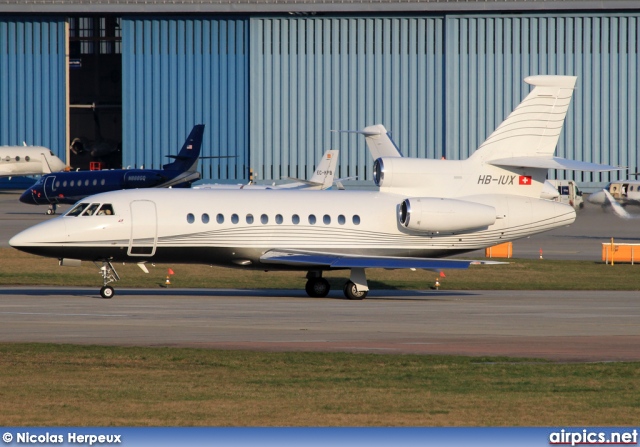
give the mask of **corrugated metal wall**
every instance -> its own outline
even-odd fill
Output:
[[[194,124],[206,123],[202,156],[235,155],[232,159],[201,160],[200,168],[204,178],[219,179],[244,179],[248,163],[248,66],[247,62],[248,30],[246,19],[138,17],[123,19],[123,166],[159,168],[170,160],[165,155],[177,153]]]
[[[0,17],[0,145],[21,145],[25,142],[29,145],[40,145],[50,148],[64,160],[66,151],[65,42],[65,22],[63,18],[51,17]]]
[[[289,176],[308,178],[321,154],[328,149],[340,149],[339,177],[357,176],[359,180],[371,179],[372,160],[360,135],[333,133],[329,130],[359,130],[368,125],[382,123],[392,131],[392,136],[405,155],[429,157],[441,156],[444,130],[442,112],[444,87],[443,71],[444,67],[443,19],[439,17],[387,18],[290,18],[251,18],[250,136],[251,146],[251,164],[260,179],[277,179]]]
[[[640,15],[622,13],[599,15],[568,15],[470,16],[447,16],[446,117],[447,156],[451,158],[465,158],[474,151],[531,89],[522,80],[527,76],[535,74],[577,75],[578,82],[556,154],[566,158],[628,166],[631,172],[637,172],[639,164],[638,144],[640,140],[639,85],[640,60],[638,56]],[[578,180],[586,183],[608,181],[609,174],[575,173]],[[558,172],[558,178],[565,178],[565,172]],[[621,175],[615,172],[614,179]],[[570,179],[574,173],[567,173]]]

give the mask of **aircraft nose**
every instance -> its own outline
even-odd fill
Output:
[[[66,164],[59,158],[58,157],[54,157],[54,158],[51,162],[51,171],[53,172],[62,171],[66,168]]]
[[[47,252],[51,249],[63,244],[67,235],[66,228],[63,216],[51,220],[40,223],[25,230],[12,237],[9,241],[9,245],[19,250],[38,255],[47,256]]]
[[[20,202],[27,204],[37,205],[38,203],[36,199],[35,194],[37,194],[36,190],[32,188],[30,188],[23,192],[19,199]]]
[[[605,194],[603,190],[590,194],[587,198],[587,200],[591,203],[595,204],[602,205],[606,203],[606,198]]]

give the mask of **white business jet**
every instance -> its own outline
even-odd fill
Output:
[[[288,177],[291,182],[277,185],[262,185],[250,183],[248,184],[202,184],[191,187],[193,189],[206,189],[210,190],[231,189],[243,189],[247,190],[252,189],[296,189],[323,190],[331,188],[334,182],[336,168],[339,156],[339,150],[329,150],[324,153],[312,176],[309,180]]]
[[[25,176],[47,174],[54,172],[62,171],[65,167],[65,163],[55,155],[50,149],[39,146],[0,146],[0,177]]]
[[[350,269],[350,277],[343,289],[348,299],[363,299],[369,291],[365,274],[367,268],[443,270],[450,268],[466,268],[474,261],[440,259],[446,256],[475,250],[571,224],[575,219],[575,210],[571,206],[539,198],[548,169],[566,169],[611,170],[616,168],[562,159],[553,156],[577,78],[565,76],[534,76],[524,80],[535,87],[528,96],[467,160],[440,160],[382,156],[374,162],[374,177],[378,191],[196,190],[175,189],[131,190],[105,193],[85,198],[64,215],[25,230],[11,239],[9,245],[26,252],[59,259],[62,265],[77,265],[83,260],[102,263],[103,286],[100,293],[105,299],[113,296],[115,290],[108,284],[118,279],[113,262],[137,262],[144,269],[144,262],[194,263],[263,270],[295,270],[307,272],[306,293],[315,298],[329,294],[329,282],[321,276],[325,270]]]

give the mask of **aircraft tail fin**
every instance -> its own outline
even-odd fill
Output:
[[[336,169],[339,155],[339,150],[327,150],[322,159],[316,168],[313,175],[309,180],[310,183],[320,184],[322,185],[321,189],[329,189],[333,184]]]
[[[163,170],[175,170],[185,172],[193,172],[197,171],[197,165],[200,154],[203,136],[205,126],[202,123],[194,126],[182,147],[178,155],[168,155],[168,157],[176,160],[163,166]]]
[[[499,164],[503,164],[506,159],[518,157],[524,160],[524,167],[529,167],[525,159],[549,159],[553,157],[570,103],[577,78],[573,76],[550,76],[543,75],[526,77],[525,82],[535,87],[530,93],[471,156],[470,159],[479,159],[484,162]],[[540,167],[538,162],[536,166],[529,166],[536,168]]]
[[[402,154],[390,135],[390,134],[382,124],[378,124],[376,125],[369,126],[359,131],[347,131],[341,130],[337,132],[346,133],[357,133],[365,136],[365,140],[374,161],[381,157],[402,157]]]

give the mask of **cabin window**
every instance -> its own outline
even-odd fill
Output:
[[[97,179],[94,179],[92,183],[94,187],[95,186],[97,185]]]
[[[232,214],[231,219],[232,223],[234,224],[238,224],[239,220],[239,218],[237,214]]]
[[[246,217],[246,223],[249,224],[253,224],[254,220],[254,218],[252,214],[247,214]]]
[[[71,180],[70,183],[70,187],[73,187],[75,182],[73,181],[75,180]]]
[[[275,218],[276,223],[278,224],[282,224],[283,222],[283,216],[279,214],[277,214]]]
[[[6,156],[5,161],[9,162],[11,160],[10,156]]]
[[[359,225],[360,223],[360,217],[358,215],[354,215],[352,221],[354,225]]]
[[[308,216],[308,223],[311,225],[315,225],[316,223],[316,216],[312,214]]]
[[[300,221],[299,215],[295,214],[292,217],[292,222],[294,225],[298,225]]]
[[[62,186],[65,187],[67,186],[67,182],[68,181],[64,180]]]
[[[105,184],[105,179],[102,179],[100,183],[100,184],[104,186]]]
[[[87,203],[80,203],[71,209],[65,216],[68,216],[75,217],[81,214],[89,204]]]
[[[113,208],[111,204],[103,204],[100,208],[97,214],[100,215],[114,215],[114,213]]]
[[[94,203],[89,206],[86,209],[82,215],[83,216],[91,216],[95,213],[99,206],[99,204],[98,203]]]
[[[266,225],[266,223],[267,225],[269,220],[267,215],[266,214],[262,214],[261,217],[261,223]]]
[[[202,221],[203,222],[201,223],[208,224],[210,220],[209,215],[205,213],[201,217]]]
[[[323,218],[323,222],[325,225],[329,225],[331,222],[331,217],[328,215],[324,215]]]
[[[188,214],[187,215],[187,221],[189,224],[193,224],[195,222],[195,218],[194,214],[190,213]]]
[[[87,178],[84,183],[86,187],[87,186],[89,185],[89,181]]]
[[[18,156],[15,157],[16,162],[19,162],[20,161],[20,157]]]
[[[338,218],[338,222],[340,225],[344,225],[346,221],[346,220],[344,215],[339,215]]]
[[[56,181],[55,183],[55,187],[58,188],[60,185],[60,181]]]
[[[218,215],[217,213],[216,220],[219,225],[220,224],[224,223],[224,215],[220,213]]]
[[[25,156],[25,161],[28,162],[30,161],[30,156]]]

